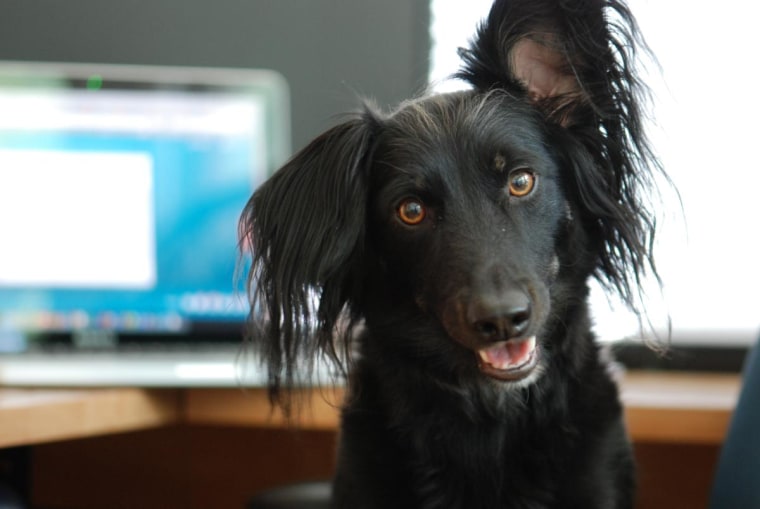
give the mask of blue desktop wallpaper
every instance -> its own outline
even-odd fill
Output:
[[[148,153],[153,159],[153,203],[155,219],[156,283],[153,288],[140,290],[99,288],[95,289],[0,287],[0,324],[7,328],[15,323],[26,329],[62,329],[90,328],[155,330],[180,328],[193,321],[220,321],[241,320],[247,313],[244,279],[235,278],[239,255],[237,244],[237,225],[238,217],[256,185],[260,183],[263,173],[250,139],[242,136],[176,136],[146,137],[117,135],[14,133],[0,133],[0,149],[17,149]]]

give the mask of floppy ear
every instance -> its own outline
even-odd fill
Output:
[[[296,155],[256,191],[247,204],[240,219],[241,245],[253,253],[252,267],[248,277],[251,305],[250,334],[253,345],[267,364],[271,398],[284,403],[279,394],[280,385],[293,386],[296,367],[311,369],[316,358],[323,353],[338,361],[333,341],[333,331],[339,316],[354,292],[359,279],[351,277],[353,268],[360,262],[366,216],[367,187],[364,169],[372,138],[370,117],[367,113],[364,118],[351,119],[322,134]]]
[[[642,127],[641,111],[649,95],[635,74],[634,61],[637,46],[646,49],[631,13],[620,0],[496,0],[488,17],[480,27],[470,48],[459,50],[465,65],[458,75],[482,91],[500,87],[523,97],[542,113],[556,136],[569,178],[575,187],[570,193],[577,198],[585,228],[597,242],[598,261],[595,274],[602,283],[615,289],[633,310],[641,277],[649,271],[656,275],[651,249],[655,223],[643,194],[652,187],[651,172],[662,171],[650,148]]]

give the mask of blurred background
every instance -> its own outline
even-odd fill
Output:
[[[331,124],[339,113],[356,108],[358,97],[371,97],[387,107],[422,91],[427,80],[429,43],[429,7],[425,0],[390,0],[386,2],[358,2],[347,0],[188,0],[129,0],[124,2],[88,0],[74,2],[1,0],[0,5],[0,60],[17,60],[226,67],[276,70],[285,77],[291,89],[293,146],[296,150]]]

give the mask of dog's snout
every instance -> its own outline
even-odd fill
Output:
[[[487,295],[472,300],[469,306],[468,315],[472,329],[486,341],[501,341],[524,336],[529,327],[531,316],[531,301],[527,294],[522,291],[514,289],[504,292],[499,295]]]

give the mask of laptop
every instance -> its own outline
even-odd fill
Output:
[[[266,379],[241,346],[248,306],[245,278],[246,260],[239,258],[237,220],[253,190],[290,155],[288,88],[283,77],[273,71],[89,64],[0,62],[0,384],[8,386],[226,386],[263,384]]]

